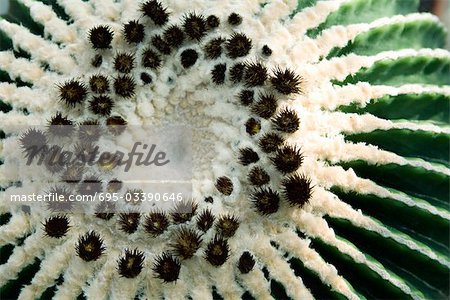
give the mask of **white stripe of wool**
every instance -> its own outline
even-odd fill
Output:
[[[333,194],[321,188],[315,188],[311,203],[314,209],[326,215],[330,215],[330,216],[349,220],[354,225],[377,233],[384,237],[389,238],[400,244],[404,245],[413,250],[417,251],[447,267],[450,265],[448,260],[439,255],[429,248],[410,238],[406,239],[384,227],[380,226],[380,224],[370,217],[363,215],[360,210],[356,211],[352,207],[341,200]]]
[[[28,215],[24,213],[19,213],[15,212],[11,217],[8,224],[4,225],[0,227],[0,247],[1,247],[9,243],[13,243],[14,244],[17,239],[25,235],[30,232],[32,228],[32,224],[30,222]],[[2,202],[5,200],[1,200]]]
[[[67,24],[64,20],[60,19],[52,9],[52,7],[37,1],[27,0],[19,0],[30,9],[30,16],[38,23],[44,26],[44,31],[45,37],[51,36],[52,40],[63,43],[68,44],[75,42],[77,37],[77,32]]]
[[[298,259],[309,269],[318,275],[322,282],[349,299],[358,299],[358,295],[353,292],[348,283],[343,277],[339,275],[337,269],[332,265],[326,262],[317,252],[310,248],[310,241],[299,238],[299,236],[291,231],[286,230],[274,236],[274,239],[284,251],[286,251],[289,255]]]
[[[303,42],[297,43],[293,51],[298,51],[302,53],[301,60],[304,62],[313,63],[318,61],[321,57],[325,57],[334,47],[342,48],[346,46],[348,42],[353,41],[358,35],[383,26],[390,25],[394,25],[412,23],[422,21],[432,21],[439,25],[439,19],[431,14],[415,13],[404,16],[400,15],[378,19],[370,23],[365,23],[345,25],[336,25],[324,30],[319,36],[314,39],[305,37]]]
[[[356,262],[364,264],[378,274],[384,279],[396,286],[411,297],[416,298],[410,288],[400,279],[392,276],[382,265],[374,263],[366,258],[364,254],[357,249],[353,245],[336,238],[333,230],[329,227],[325,220],[320,217],[311,214],[304,211],[293,211],[292,215],[293,219],[297,224],[298,228],[306,232],[307,235],[320,239],[329,245],[336,247],[339,251],[348,255]]]
[[[43,63],[48,63],[50,67],[51,67],[58,71],[66,73],[70,73],[76,64],[72,57],[70,57],[68,51],[60,48],[55,44],[31,33],[27,28],[4,20],[0,20],[0,30],[4,31],[7,36],[10,37],[13,42],[15,47],[19,47],[31,54],[31,57]]]
[[[30,87],[17,87],[15,84],[2,82],[0,85],[0,97],[2,101],[11,105],[14,109],[21,108],[25,108],[31,113],[39,113],[43,114],[47,112],[49,107],[57,105],[57,99],[49,97],[49,95],[41,91],[29,88]]]

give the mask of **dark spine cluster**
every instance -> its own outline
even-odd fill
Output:
[[[251,109],[253,113],[257,115],[262,118],[267,119],[271,118],[275,113],[277,108],[277,100],[273,94],[265,93],[267,94],[261,94],[259,97],[259,101],[252,105]]]
[[[276,133],[267,133],[260,139],[258,144],[262,151],[266,153],[270,153],[274,152],[284,143],[284,139],[279,135]]]
[[[78,256],[86,261],[94,261],[98,259],[103,253],[106,249],[101,238],[99,234],[94,231],[89,231],[84,235],[80,237],[75,247]]]
[[[198,54],[195,50],[191,49],[185,49],[181,54],[181,63],[183,67],[187,69],[188,68],[192,67],[196,62],[198,58]]]
[[[45,220],[44,225],[45,234],[49,236],[50,237],[56,238],[60,238],[66,235],[66,234],[69,229],[69,219],[65,216],[54,216]]]
[[[113,211],[115,210],[115,204],[110,202],[101,202],[96,208],[95,212],[95,216],[98,218],[105,220],[110,220],[114,215]]]
[[[124,25],[124,35],[126,40],[129,44],[142,42],[145,36],[144,25],[140,23],[136,20],[132,21],[131,21]]]
[[[100,54],[96,54],[93,58],[91,62],[91,65],[96,68],[100,67],[102,65],[103,61],[103,59],[101,55]]]
[[[209,242],[205,251],[205,258],[208,262],[214,266],[220,266],[224,264],[228,258],[230,249],[227,240],[222,237],[218,235],[217,235]]]
[[[248,175],[248,179],[250,183],[251,184],[255,186],[261,186],[266,184],[269,183],[270,179],[270,177],[264,169],[258,166],[256,166],[251,169]]]
[[[51,201],[47,202],[47,206],[50,211],[53,212],[69,212],[73,209],[74,205],[73,201],[69,201],[69,198],[70,192],[67,188],[60,186],[55,186],[57,187],[53,187],[47,192],[56,194],[63,199],[60,200],[62,201]]]
[[[208,27],[211,28],[211,29],[216,28],[220,25],[220,20],[217,16],[213,15],[209,15],[211,16],[208,16],[206,22]]]
[[[72,79],[58,86],[59,89],[60,99],[62,101],[68,105],[74,107],[75,105],[83,103],[86,98],[87,94],[87,90],[86,86],[82,83],[76,80]]]
[[[163,212],[151,212],[145,219],[144,227],[147,233],[152,234],[150,235],[156,236],[162,234],[168,227],[170,223],[167,215]]]
[[[136,249],[132,250],[126,249],[124,256],[120,257],[118,261],[118,273],[122,276],[126,278],[134,278],[138,276],[141,272],[143,268],[144,257],[144,253]]]
[[[234,83],[238,83],[242,80],[244,73],[245,68],[245,64],[241,63],[237,63],[231,67],[229,72],[230,76],[230,80]]]
[[[240,153],[239,158],[240,163],[245,166],[255,163],[259,160],[259,156],[258,155],[253,149],[249,148],[244,148],[239,150]]]
[[[101,94],[105,93],[109,91],[109,82],[106,76],[100,75],[102,74],[98,74],[90,77],[89,81],[89,85],[92,92],[96,93]]]
[[[206,35],[207,29],[207,23],[204,17],[204,16],[196,14],[197,13],[189,13],[189,14],[185,16],[184,20],[183,25],[184,30],[187,36],[193,40],[195,40],[199,41]]]
[[[286,95],[300,93],[301,90],[300,87],[302,80],[302,78],[293,71],[289,69],[282,70],[281,68],[276,68],[273,77],[271,78],[271,82],[274,88],[279,92]]]
[[[97,193],[101,193],[102,191],[102,183],[98,176],[94,175],[90,175],[85,177],[83,181],[82,180],[78,186],[77,191],[77,192],[82,195],[89,195],[93,196]]]
[[[136,84],[132,76],[126,75],[120,75],[115,79],[114,84],[114,89],[116,94],[120,96],[125,98],[129,98],[131,97],[135,94],[135,90]]]
[[[247,106],[253,103],[254,99],[254,91],[252,90],[247,90],[247,89],[241,91],[238,96],[241,104],[245,106]]]
[[[175,234],[175,243],[172,245],[175,255],[183,259],[191,258],[200,247],[201,241],[202,241],[201,236],[199,233],[192,229],[184,227],[180,228]]]
[[[236,26],[241,24],[242,22],[242,18],[239,14],[235,13],[231,13],[228,17],[228,23],[233,26]]]
[[[89,107],[92,113],[103,116],[109,116],[113,107],[114,107],[114,103],[112,99],[108,96],[104,95],[100,95],[102,96],[97,96],[92,99],[89,104]]]
[[[211,59],[216,59],[220,57],[222,53],[222,45],[225,41],[224,39],[219,37],[211,40],[206,44],[204,48],[205,56],[206,58]]]
[[[244,75],[244,80],[246,87],[250,87],[263,86],[268,77],[267,70],[267,69],[262,63],[258,62],[250,62],[245,64]]]
[[[106,121],[107,128],[110,133],[114,135],[120,135],[126,128],[127,123],[122,117],[118,116],[110,116]]]
[[[262,48],[262,50],[261,50],[263,55],[266,56],[271,56],[272,54],[272,50],[268,45],[264,45]]]
[[[48,133],[53,136],[63,137],[67,137],[71,135],[75,129],[73,125],[73,123],[67,116],[63,116],[61,112],[58,112],[49,120]]]
[[[239,221],[235,216],[231,215],[226,215],[222,216],[218,219],[216,224],[217,232],[221,235],[226,238],[229,238],[233,236],[238,228],[239,228]]]
[[[281,172],[285,174],[293,172],[297,170],[300,166],[303,160],[303,158],[299,149],[289,145],[287,145],[280,148],[276,151],[276,156],[272,157],[272,161],[277,169]]]
[[[267,215],[272,214],[278,211],[279,207],[280,198],[278,192],[274,191],[270,188],[261,188],[253,193],[251,196],[254,205],[256,209],[259,213],[263,215]]]
[[[160,55],[151,49],[147,49],[143,52],[142,57],[142,65],[146,68],[154,69],[158,69],[161,66],[162,62]]]
[[[82,141],[84,141],[83,145],[87,145],[98,140],[103,132],[103,130],[98,121],[94,120],[86,120],[81,123],[78,127],[78,138]],[[91,148],[93,147],[88,147]]]
[[[211,72],[212,78],[212,80],[214,83],[219,85],[224,83],[225,79],[226,68],[226,64],[216,64]]]
[[[251,118],[245,123],[246,131],[250,136],[251,136],[255,135],[259,133],[261,129],[261,123],[260,121],[253,118]]]
[[[20,140],[19,138],[20,145],[25,156],[33,158],[36,154],[36,149],[46,146],[48,142],[45,133],[40,130],[34,129],[36,128],[32,128],[27,131],[21,135]]]
[[[99,158],[97,164],[100,170],[107,172],[112,171],[118,165],[120,158],[115,154],[108,152],[104,152]]]
[[[160,35],[154,35],[151,39],[151,43],[161,54],[168,55],[171,53],[171,47],[169,43]]]
[[[141,7],[141,10],[145,16],[149,17],[154,23],[156,25],[161,26],[167,23],[169,18],[169,13],[168,13],[166,8],[158,1],[154,0],[150,0],[143,3]]]
[[[103,25],[92,28],[89,33],[89,38],[93,48],[96,49],[105,49],[110,48],[114,33],[113,32],[109,26],[108,26]]]
[[[130,73],[134,66],[134,63],[135,59],[133,55],[129,53],[117,53],[114,59],[114,67],[118,72],[125,73]]]
[[[306,176],[301,176],[297,174],[294,174],[287,177],[282,181],[282,185],[284,190],[284,195],[287,201],[293,206],[302,207],[308,202],[311,197],[312,193],[311,180],[305,177]]]
[[[165,282],[171,282],[175,281],[179,278],[179,274],[181,266],[179,260],[168,253],[164,253],[161,255],[156,257],[155,262],[152,270],[156,273],[156,277],[161,279]]]
[[[251,41],[245,34],[241,33],[233,33],[230,38],[226,41],[225,47],[227,52],[228,57],[234,59],[248,55],[252,47],[252,43]]]
[[[230,178],[223,176],[221,177],[219,177],[216,181],[215,186],[219,192],[226,196],[230,196],[233,191],[233,184]]]
[[[117,179],[112,179],[107,183],[107,187],[106,189],[108,193],[115,193],[119,192],[122,188],[123,184],[123,182]]]
[[[152,76],[149,74],[145,72],[142,72],[140,76],[140,78],[144,84],[151,84],[153,81]]]
[[[119,220],[118,222],[121,229],[125,232],[129,234],[130,234],[134,233],[137,229],[139,224],[140,218],[140,213],[134,212],[130,212],[128,213],[123,213],[119,214]]]
[[[276,129],[283,132],[288,133],[293,133],[297,131],[299,127],[299,123],[300,121],[298,116],[296,112],[295,111],[288,108],[284,108],[278,115],[277,114],[273,120]]]
[[[241,256],[238,262],[238,268],[242,274],[246,274],[250,272],[253,268],[255,264],[255,261],[252,255],[247,251],[245,251]]]
[[[85,171],[84,167],[70,164],[66,166],[61,177],[61,180],[66,183],[71,184],[80,182],[82,178]]]
[[[184,39],[184,33],[182,29],[178,26],[174,25],[169,26],[164,32],[163,36],[165,41],[172,47],[178,47],[183,43]]]
[[[172,219],[175,224],[179,224],[184,223],[190,221],[195,214],[197,210],[198,206],[194,201],[190,200],[184,200],[176,204],[171,214],[172,218]]]
[[[198,215],[197,220],[197,225],[198,229],[204,232],[208,231],[212,226],[214,222],[214,216],[211,211],[212,210],[206,209],[205,209]]]

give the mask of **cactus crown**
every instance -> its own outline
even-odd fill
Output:
[[[194,127],[192,198],[180,200],[172,210],[141,211],[144,190],[130,187],[110,173],[117,165],[114,155],[101,158],[93,170],[85,166],[52,164],[53,160],[67,158],[62,154],[45,161],[42,177],[60,180],[45,191],[59,194],[66,200],[35,207],[0,200],[0,278],[1,294],[13,298],[74,298],[103,299],[210,298],[217,293],[225,298],[255,297],[284,299],[335,298],[446,298],[449,293],[449,170],[450,53],[444,49],[446,31],[434,15],[416,13],[417,0],[255,1],[223,1],[215,8],[206,1],[120,1],[100,0],[46,1],[12,0],[10,14],[0,18],[0,108],[2,112],[0,193],[3,199],[35,190],[35,183],[25,169],[13,168],[15,159],[33,157],[33,146],[46,146],[51,152],[62,145],[61,140],[77,136],[72,151],[81,157],[93,156],[104,135],[120,139],[128,126],[178,124]],[[67,200],[71,194],[88,195],[105,192],[124,195],[128,211],[115,211],[116,203],[100,203],[90,213],[76,214],[77,205]],[[31,128],[19,135],[7,126],[14,123],[47,127]]]

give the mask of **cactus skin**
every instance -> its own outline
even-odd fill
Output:
[[[165,94],[158,86],[168,85],[162,78],[166,69],[162,58],[175,57],[183,72],[193,76],[178,79],[184,88],[206,83],[211,86],[212,100],[231,99],[232,105],[215,107],[226,121],[221,123],[216,111],[205,111],[206,117],[219,123],[211,124],[211,134],[223,148],[235,141],[246,141],[239,148],[221,149],[236,161],[213,160],[206,173],[211,188],[195,187],[197,214],[192,216],[177,215],[172,225],[197,227],[198,216],[208,209],[216,223],[203,227],[203,244],[185,259],[167,252],[175,240],[166,240],[168,247],[135,242],[137,237],[150,242],[157,238],[144,229],[146,216],[142,215],[139,226],[128,233],[116,226],[115,234],[108,234],[106,228],[114,227],[120,218],[68,215],[70,228],[57,238],[46,235],[43,225],[48,218],[40,211],[28,213],[2,199],[10,193],[21,194],[21,177],[8,169],[8,132],[1,131],[0,168],[0,299],[83,299],[120,299],[193,298],[320,299],[448,299],[450,292],[450,211],[449,206],[450,146],[450,53],[444,49],[446,30],[434,16],[417,13],[418,0],[304,0],[252,2],[237,5],[225,0],[216,10],[208,0],[197,1],[194,7],[186,1],[133,1],[89,0],[12,0],[9,14],[0,18],[0,128],[12,122],[43,126],[57,112],[82,103],[71,103],[67,106],[58,97],[58,85],[83,74],[85,83],[112,59],[93,50],[88,31],[102,24],[109,24],[114,35],[111,45],[93,45],[98,48],[116,47],[127,44],[157,57],[156,63],[144,65],[147,76],[135,73],[132,90],[123,88],[116,78],[133,78],[117,72],[109,80],[111,93],[135,106],[121,117],[114,115],[121,109],[115,105],[102,122],[141,124],[152,115],[137,98],[147,88],[157,98]],[[233,11],[243,18],[231,27],[251,40],[251,51],[246,40],[243,51],[225,40],[221,54],[203,60],[204,46],[213,38],[232,36],[226,19]],[[177,23],[187,34],[167,46],[162,53],[149,45],[155,28],[166,29]],[[102,242],[93,261],[84,261],[75,254],[80,237],[95,230]],[[146,28],[143,44],[118,39],[123,25],[134,20],[141,22]],[[130,276],[121,276],[117,268],[126,251],[135,251],[143,261]],[[299,121],[285,133],[270,126],[284,108],[295,112]],[[228,240],[216,235],[218,219],[228,215],[235,217],[240,225]],[[250,169],[261,166],[270,179],[270,186],[255,187],[247,180]],[[287,163],[279,144],[284,140],[293,149],[295,162]],[[255,134],[246,133],[245,123],[252,117],[261,124]],[[275,78],[286,69],[294,71],[288,85]],[[260,102],[267,91],[274,93],[278,104]],[[243,90],[255,91],[251,99],[238,97]],[[272,52],[270,56],[261,56],[261,49],[266,43]],[[170,275],[160,268],[168,260],[173,271]],[[251,157],[240,157],[242,148],[254,151]],[[211,70],[220,63],[222,71],[211,78]],[[241,171],[242,175],[231,175],[228,164]],[[225,201],[236,201],[236,208],[224,208]],[[205,78],[193,72],[208,67]],[[192,20],[202,25],[200,29],[191,27]],[[301,187],[294,188],[290,182],[301,181]],[[245,115],[238,121],[234,116],[243,111]],[[243,268],[242,255],[249,261]],[[214,255],[214,244],[221,246]],[[201,103],[211,108],[211,102]]]

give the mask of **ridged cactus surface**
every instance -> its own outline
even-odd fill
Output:
[[[245,1],[179,0],[11,0],[9,12],[0,19],[0,299],[423,299],[448,299],[450,292],[450,208],[449,204],[450,148],[450,52],[445,49],[447,32],[435,15],[417,12],[418,0],[249,0]],[[180,124],[194,128],[192,184],[192,215],[146,213],[105,215],[52,212],[46,205],[25,207],[9,201],[11,195],[34,193],[33,182],[24,170],[12,168],[14,159],[23,154],[26,137],[7,132],[12,125],[33,126],[55,125],[56,120],[72,125],[94,124],[98,126]],[[111,177],[99,180],[102,191],[111,189]],[[62,174],[45,169],[42,176],[56,177]],[[105,78],[109,88],[102,90],[98,83]],[[166,228],[154,228],[167,222]]]

